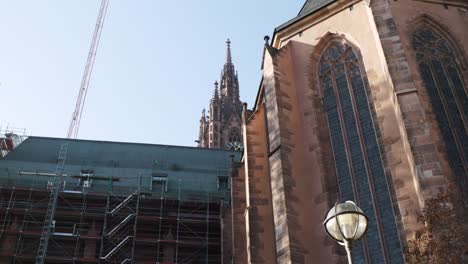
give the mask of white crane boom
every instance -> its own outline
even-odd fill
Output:
[[[93,68],[97,50],[99,43],[102,30],[109,2],[109,0],[101,0],[101,4],[100,9],[95,28],[89,52],[79,91],[76,103],[71,122],[68,129],[67,138],[77,138],[80,125],[81,118],[88,89]]]

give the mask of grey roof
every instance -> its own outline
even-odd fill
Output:
[[[173,198],[193,200],[220,199],[229,200],[229,193],[227,189],[220,189],[218,177],[229,177],[231,170],[231,155],[234,155],[234,160],[238,162],[241,152],[189,147],[147,144],[83,140],[40,137],[29,137],[0,160],[0,186],[13,186],[40,189],[45,189],[52,179],[50,173],[54,173],[57,166],[58,155],[62,144],[67,143],[68,149],[64,169],[63,187],[65,191],[75,191],[97,193],[106,193],[110,192],[125,196],[138,190],[158,196],[163,195],[167,198]],[[79,185],[83,170],[92,171],[92,184],[85,188]],[[160,185],[154,186],[153,177],[165,177],[165,189]]]
[[[225,167],[229,166],[230,155],[234,155],[238,158],[240,153],[230,151],[192,147],[161,145],[152,144],[130,143],[103,141],[85,140],[39,137],[29,137],[23,142],[3,158],[4,161],[23,161],[43,163],[56,163],[61,144],[66,143],[70,144],[69,145],[66,165],[82,165],[84,164],[97,166],[129,168],[152,168],[153,162],[177,162],[178,166],[202,169],[215,169],[220,166]]]
[[[337,1],[338,0],[307,0],[296,17],[282,24],[275,29],[275,33],[291,25],[305,17],[313,13],[330,4]]]

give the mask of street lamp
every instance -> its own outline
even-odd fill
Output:
[[[347,254],[349,264],[352,264],[351,251],[351,245],[353,241],[361,238],[367,230],[368,224],[368,219],[361,209],[352,201],[347,201],[343,203],[336,203],[334,207],[330,209],[324,222],[324,226],[329,236],[336,240],[341,245],[345,247]]]

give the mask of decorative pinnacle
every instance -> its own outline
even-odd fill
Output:
[[[214,91],[214,96],[213,96],[215,100],[219,98],[218,87],[218,83],[216,80],[214,83],[215,88]]]
[[[268,45],[269,43],[270,37],[267,35],[265,35],[264,38],[265,44]]]
[[[231,52],[231,46],[230,48],[231,42],[229,38],[228,38],[226,42],[227,46],[227,53],[226,62],[227,64],[231,64],[232,63]]]

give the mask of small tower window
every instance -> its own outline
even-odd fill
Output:
[[[240,137],[241,139],[240,134],[238,129],[232,129],[229,138],[229,142],[241,142]]]

